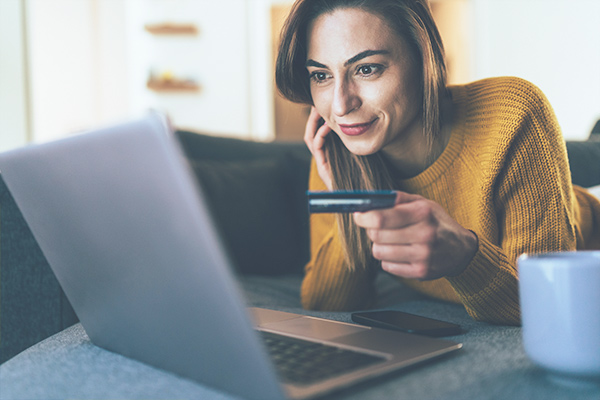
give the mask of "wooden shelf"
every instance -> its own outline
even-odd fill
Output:
[[[200,86],[196,83],[192,81],[168,80],[170,81],[152,80],[148,80],[147,85],[148,89],[158,92],[197,92],[200,90]]]
[[[162,23],[160,24],[149,24],[145,25],[145,30],[153,34],[160,35],[198,35],[198,28],[193,24]]]

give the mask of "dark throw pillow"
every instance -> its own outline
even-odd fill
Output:
[[[299,224],[295,208],[299,205],[297,199],[292,199],[286,177],[291,166],[287,160],[282,157],[256,160],[233,161],[193,160],[190,163],[198,179],[211,208],[215,222],[237,271],[242,273],[273,274],[300,272],[304,261],[306,240],[302,237],[304,230]]]

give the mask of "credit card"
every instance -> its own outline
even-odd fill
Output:
[[[308,191],[307,194],[308,199],[309,213],[343,213],[362,212],[377,209],[391,208],[395,204],[396,192],[391,190],[384,190],[380,191]]]

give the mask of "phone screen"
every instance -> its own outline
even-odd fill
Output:
[[[351,316],[352,320],[361,324],[375,327],[398,330],[405,332],[437,337],[457,335],[463,332],[460,325],[421,316],[398,311],[386,310],[380,311],[354,313]]]

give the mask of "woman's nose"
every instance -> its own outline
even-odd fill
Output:
[[[332,106],[332,110],[335,115],[339,117],[344,116],[361,106],[361,102],[355,87],[350,82],[344,81],[338,82],[335,87]]]

